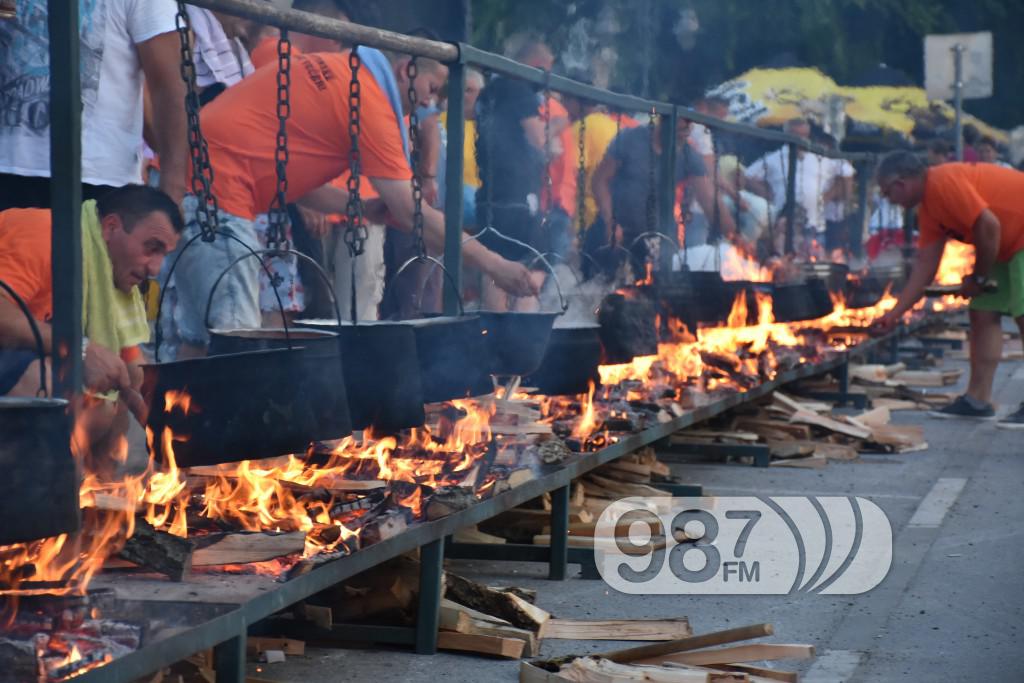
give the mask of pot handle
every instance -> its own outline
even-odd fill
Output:
[[[46,355],[40,330],[26,303],[11,286],[2,280],[0,280],[0,287],[13,299],[27,319],[34,338],[40,367],[40,386],[37,392],[37,397],[42,397],[44,398],[48,396],[46,385],[46,365],[45,361]]]
[[[653,237],[656,237],[663,241],[666,241],[674,247],[677,253],[680,249],[678,243],[666,234],[656,231],[647,231],[639,234],[630,242],[630,249],[641,240]]]
[[[168,287],[161,287],[158,301],[154,337],[154,363],[160,363],[159,353],[162,339],[162,328],[160,324],[163,302]],[[203,236],[202,231],[189,239],[175,257],[169,269],[165,282],[169,283],[184,252]],[[255,255],[256,251],[243,241],[232,233],[217,229],[213,234],[236,242],[251,255]],[[272,274],[266,264],[261,261],[261,265],[268,278],[272,278]],[[283,316],[283,305],[275,287],[274,293]],[[228,271],[235,264],[233,263],[228,266]],[[207,309],[207,320],[209,311],[209,303]],[[223,272],[217,281],[223,277]]]
[[[204,322],[209,329],[209,316],[215,292],[221,281],[232,268],[243,260],[253,257],[289,255],[294,256],[313,266],[314,270],[328,290],[337,320],[341,322],[340,308],[330,279],[319,263],[310,256],[292,249],[263,249],[259,250],[253,250],[236,258],[216,279],[209,294]],[[278,294],[275,286],[275,295],[278,300],[286,341],[289,349],[293,349],[290,333],[290,329]],[[269,274],[269,270],[266,265],[261,259],[265,271]]]
[[[531,252],[534,256],[534,260],[530,262],[531,265],[539,261],[543,263],[554,281],[559,298],[561,309],[561,313],[565,313],[569,306],[565,298],[558,278],[552,266],[546,259],[543,254],[531,245],[516,239],[504,235],[492,226],[487,226],[482,230],[465,238],[462,243],[465,244],[472,240],[479,240],[480,237],[489,232],[500,238],[525,249]]]
[[[448,284],[455,293],[459,306],[459,316],[465,316],[464,303],[460,292],[452,275],[440,260],[435,257],[424,254],[411,257],[403,263],[392,277],[390,282],[394,283],[401,274],[410,266],[414,263],[432,263],[436,268],[440,268],[445,277]],[[418,305],[422,316],[422,296],[427,282],[424,282],[420,290]]]

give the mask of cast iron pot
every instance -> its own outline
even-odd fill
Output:
[[[403,322],[372,321],[355,324],[349,322],[339,323],[335,320],[300,320],[295,323],[300,327],[336,332],[340,338],[344,363],[343,368],[353,430],[371,428],[377,433],[389,433],[405,428],[421,426],[425,419],[423,393],[415,334],[412,326]]]
[[[352,428],[344,377],[339,335],[325,331],[275,328],[233,330],[211,330],[209,353],[213,356],[253,351],[291,348],[295,374],[288,379],[300,389],[295,396],[296,404],[294,412],[298,421],[292,428],[306,431],[310,440],[331,440],[351,434]]]
[[[552,328],[551,338],[540,367],[523,381],[524,385],[538,388],[541,393],[549,395],[574,395],[587,392],[592,382],[596,386],[600,383],[598,370],[601,360],[602,349],[599,324],[594,323],[582,323]]]
[[[459,306],[459,316],[433,316],[402,321],[412,326],[415,337],[424,402],[432,403],[487,394],[494,390],[489,375],[490,357],[480,317],[466,314],[456,283],[442,262],[432,256],[420,255],[408,259],[396,272],[392,279],[392,283],[413,263],[429,263],[440,270],[456,295]]]
[[[602,347],[602,364],[621,364],[631,362],[635,357],[654,355],[658,353],[657,319],[657,310],[653,300],[637,288],[625,288],[607,295],[598,309],[599,334]]]
[[[47,397],[45,353],[40,332],[26,304],[10,286],[0,280],[0,285],[12,298],[27,318],[35,340],[40,369],[40,387],[36,398],[0,397],[0,470],[4,473],[0,480],[0,545],[24,542],[76,531],[80,525],[79,494],[79,479],[70,447],[71,440],[67,401]]]
[[[872,306],[878,303],[888,289],[894,293],[901,289],[906,274],[904,265],[872,268],[865,274],[858,276],[851,275],[849,280],[847,301],[847,305],[851,308],[864,308]]]
[[[849,274],[849,268],[847,264],[828,262],[809,262],[802,265],[802,271],[805,278],[810,279],[821,279],[825,281],[828,291],[837,294],[846,294]]]
[[[490,372],[495,375],[516,376],[525,376],[537,370],[544,358],[550,340],[554,321],[562,312],[496,312],[480,311],[480,315],[490,359]]]
[[[818,278],[811,278],[802,283],[780,284],[773,285],[773,314],[777,322],[792,322],[814,320],[830,314],[833,310],[833,303],[826,282]]]

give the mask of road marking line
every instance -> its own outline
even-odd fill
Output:
[[[930,491],[921,501],[908,524],[909,527],[932,528],[938,527],[942,522],[946,514],[956,501],[966,484],[967,480],[963,478],[939,478]]]
[[[805,683],[842,683],[849,680],[865,658],[865,653],[851,650],[826,650],[817,656],[813,664],[801,679]]]

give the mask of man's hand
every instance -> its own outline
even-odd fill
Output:
[[[532,281],[529,270],[522,264],[499,257],[495,266],[490,269],[489,273],[497,286],[509,294],[516,297],[535,296],[539,293],[539,287]]]
[[[424,202],[431,206],[437,206],[439,189],[436,178],[432,177],[424,177],[421,182],[422,196]]]
[[[873,323],[869,329],[870,334],[876,336],[881,336],[890,332],[901,322],[902,314],[898,315],[892,309]]]
[[[87,348],[83,366],[85,387],[97,393],[104,393],[112,390],[131,389],[131,379],[126,365],[120,357],[115,353],[101,345],[90,343]]]

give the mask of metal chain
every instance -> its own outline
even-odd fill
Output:
[[[550,70],[545,75],[544,104],[544,168],[543,187],[546,194],[546,199],[542,221],[545,226],[545,230],[554,202],[553,181],[551,175],[551,168],[552,160],[550,123],[552,115],[551,109]]]
[[[415,87],[415,82],[418,72],[416,57],[412,56],[408,62],[406,71],[409,82],[407,95],[410,107],[409,122],[410,154],[410,160],[412,168],[412,179],[411,179],[414,207],[412,231],[417,252],[421,256],[426,256],[426,250],[423,234],[423,225],[424,221],[422,209],[423,194],[420,164],[421,158],[421,147],[418,127],[419,119],[417,111],[418,99]]]
[[[196,221],[204,242],[212,242],[215,238],[218,227],[218,206],[216,197],[212,195],[213,171],[209,161],[209,155],[207,143],[201,131],[199,114],[200,105],[195,76],[196,70],[192,54],[190,22],[184,0],[178,0],[175,24],[180,40],[181,61],[180,66],[180,74],[187,87],[185,106],[187,118],[187,129],[191,168],[191,192],[197,200]]]
[[[585,221],[586,197],[586,176],[585,153],[586,119],[586,115],[581,115],[577,143],[578,160],[577,183],[577,208],[578,232],[581,239],[582,240],[586,227]]]
[[[350,256],[355,257],[363,254],[368,233],[363,223],[363,206],[360,195],[361,163],[361,155],[359,147],[360,129],[360,114],[361,87],[358,77],[361,60],[357,53],[358,46],[354,46],[349,55],[349,64],[351,71],[349,87],[349,114],[348,129],[350,141],[349,168],[350,172],[347,184],[349,196],[346,208],[347,224],[344,237]]]
[[[649,174],[649,184],[646,205],[646,227],[647,231],[654,231],[656,223],[656,168],[657,162],[655,154],[656,142],[655,120],[656,114],[653,107],[650,112],[650,116],[648,124],[649,148],[650,153]],[[662,149],[662,154],[666,151]]]
[[[270,250],[288,250],[290,246],[287,239],[287,191],[288,187],[287,172],[287,165],[289,157],[287,131],[287,123],[290,113],[291,57],[292,48],[288,30],[281,28],[278,43],[278,70],[276,78],[277,92],[276,111],[279,125],[276,137],[275,160],[277,191],[268,213],[267,244]]]

